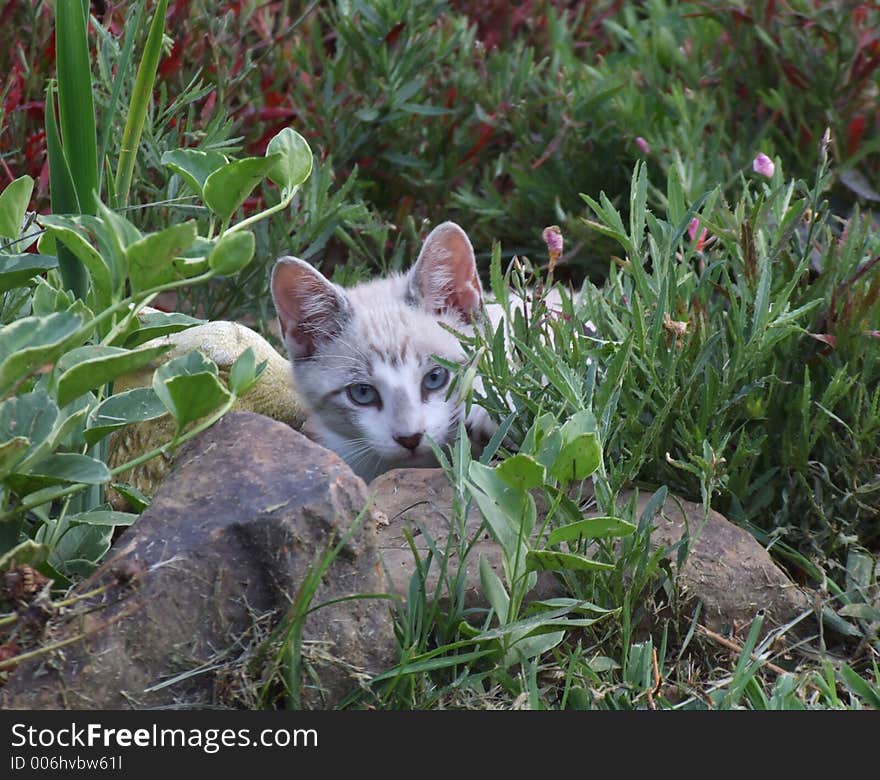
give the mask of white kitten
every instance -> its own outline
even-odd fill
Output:
[[[447,221],[430,232],[415,264],[406,275],[399,274],[344,289],[332,283],[304,261],[288,256],[278,260],[272,275],[272,293],[283,337],[291,359],[294,382],[308,412],[307,428],[314,439],[338,453],[366,481],[391,468],[436,465],[426,436],[442,446],[454,441],[465,406],[456,394],[447,399],[450,373],[431,356],[458,363],[466,357],[458,340],[438,323],[443,323],[466,333],[481,312],[482,291],[471,243],[462,228]],[[466,423],[473,438],[487,439],[494,426],[484,411],[475,405]]]

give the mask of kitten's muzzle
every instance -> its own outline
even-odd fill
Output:
[[[421,442],[423,435],[421,432],[403,436],[395,436],[394,440],[403,447],[415,453],[415,451]]]

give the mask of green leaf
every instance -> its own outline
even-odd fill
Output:
[[[103,305],[109,305],[112,298],[112,285],[110,268],[102,256],[92,245],[82,233],[82,228],[77,222],[70,218],[56,215],[45,215],[40,217],[40,223],[46,228],[47,234],[65,246],[72,254],[89,272],[97,300]]]
[[[491,565],[486,557],[481,554],[479,562],[479,570],[481,585],[485,596],[498,617],[499,623],[504,624],[508,621],[509,597],[502,582],[492,569]]]
[[[0,236],[14,240],[18,238],[24,221],[34,184],[34,180],[27,174],[12,181],[0,194]]]
[[[496,467],[496,473],[506,484],[518,491],[523,492],[539,487],[544,484],[546,477],[546,469],[529,455],[519,453],[506,459]]]
[[[70,293],[52,286],[44,278],[37,278],[32,298],[31,313],[35,316],[46,316],[53,313],[65,311],[71,308],[74,300]]]
[[[846,605],[837,610],[838,614],[844,617],[853,618],[880,623],[880,608],[868,604],[860,603],[855,603]]]
[[[150,234],[129,245],[126,250],[132,289],[136,292],[152,289],[175,279],[178,275],[173,261],[196,240],[197,232],[196,224],[193,219],[184,223],[172,226],[157,233]]]
[[[39,254],[17,254],[15,255],[0,255],[0,292],[27,285],[36,276],[50,270],[58,267],[57,257]]]
[[[233,393],[238,396],[243,395],[254,383],[266,364],[265,360],[257,370],[256,357],[252,347],[248,347],[234,362],[229,373],[228,384]]]
[[[1,473],[9,473],[23,460],[27,453],[49,438],[55,426],[59,413],[58,407],[50,397],[41,389],[10,398],[0,404],[0,441],[4,442],[5,453],[4,458],[4,467]],[[10,443],[21,440],[27,443],[23,452],[20,445]]]
[[[534,500],[530,494],[518,492],[502,480],[495,470],[476,461],[472,461],[469,466],[468,474],[474,486],[471,492],[483,515],[492,536],[502,547],[509,558],[513,559],[518,546],[528,540],[534,526],[536,511]]]
[[[88,576],[94,569],[110,548],[113,532],[113,527],[82,524],[69,525],[53,549],[49,557],[49,563],[61,572],[69,575]]]
[[[158,0],[136,75],[121,141],[115,186],[119,204],[125,205],[128,200],[128,194],[147,111],[152,100],[153,86],[161,55],[164,36],[165,20],[168,0]]]
[[[71,338],[82,324],[81,317],[68,312],[59,312],[43,317],[24,317],[0,329],[0,395],[6,394],[16,383],[29,376],[40,367],[52,363],[69,348]]]
[[[100,485],[108,482],[111,476],[106,464],[96,459],[77,453],[54,453],[33,466],[26,472],[15,476],[16,480],[23,479],[31,486],[35,484],[40,487],[61,483],[81,483],[95,485]]]
[[[602,451],[595,433],[585,433],[577,436],[572,440],[564,444],[562,448],[550,469],[551,475],[562,482],[577,481],[582,480],[593,473],[601,465]]]
[[[154,359],[168,350],[171,345],[163,345],[130,350],[121,348],[89,345],[75,349],[63,356],[58,362],[57,369],[60,373],[57,383],[57,403],[62,407],[89,390],[97,388],[117,378],[151,363]]]
[[[867,704],[876,709],[880,709],[880,687],[872,685],[860,676],[850,667],[845,663],[840,666],[840,676],[848,689],[859,697]]]
[[[228,163],[208,176],[204,185],[204,199],[209,208],[225,222],[229,220],[255,187],[260,183],[283,156],[274,154],[263,158],[245,158]]]
[[[24,436],[15,436],[3,442],[0,446],[0,479],[13,471],[18,464],[24,459],[25,455],[31,444],[30,440]]]
[[[84,436],[86,442],[91,445],[114,431],[127,425],[159,418],[169,412],[150,386],[131,390],[113,395],[94,408],[89,416]]]
[[[628,536],[636,531],[637,527],[633,524],[621,519],[613,517],[593,517],[559,527],[553,530],[548,538],[548,544],[556,544],[567,541],[576,541],[581,538],[590,539]]]
[[[562,642],[565,636],[566,631],[551,631],[547,633],[534,633],[521,639],[516,640],[510,647],[501,663],[505,668],[516,663],[524,663],[529,660],[540,656]]]
[[[156,311],[138,315],[138,328],[127,335],[125,339],[125,347],[132,348],[151,340],[169,334],[179,332],[198,325],[204,324],[206,321],[179,313],[168,313]]]
[[[72,524],[86,524],[90,525],[115,527],[120,526],[131,526],[139,517],[137,514],[107,510],[92,510],[66,517],[66,521]]]
[[[139,512],[145,510],[150,504],[151,499],[135,487],[127,483],[119,483],[113,482],[112,487],[117,493],[128,501],[129,506]]]
[[[561,430],[564,442],[567,443],[574,440],[577,436],[587,433],[598,433],[598,428],[595,416],[591,410],[581,410],[573,415],[566,421]]]
[[[75,0],[64,0],[55,4],[56,20],[56,49],[58,84],[59,121],[62,142],[81,211],[90,214],[95,214],[98,182],[97,144],[89,47],[87,36],[87,16],[82,3]]]
[[[204,151],[193,149],[177,149],[163,153],[161,160],[161,164],[169,168],[184,179],[202,199],[206,180],[214,172],[227,164],[228,160],[225,155],[215,151]]]
[[[614,565],[593,560],[580,555],[546,550],[532,550],[527,553],[526,560],[526,570],[531,571],[547,571],[564,570],[575,571],[598,570],[614,570]]]
[[[248,265],[254,256],[255,246],[255,238],[253,233],[249,231],[242,231],[233,233],[227,233],[221,237],[208,255],[208,261],[209,267],[221,275],[227,276],[238,272]]]
[[[230,394],[218,379],[216,365],[198,352],[194,351],[170,361],[159,368],[154,374],[153,388],[161,401],[174,417],[180,429],[212,412],[230,398]]]
[[[266,151],[267,156],[277,154],[281,156],[268,172],[269,178],[282,189],[288,190],[302,185],[308,178],[311,173],[313,164],[313,155],[307,142],[302,136],[291,128],[285,128],[269,141]]]
[[[17,565],[27,564],[32,566],[36,566],[46,560],[49,554],[49,548],[47,545],[38,543],[31,539],[27,539],[0,556],[0,572],[4,572],[11,568],[13,562]]]

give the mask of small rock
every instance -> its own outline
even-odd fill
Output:
[[[77,709],[215,705],[221,700],[214,669],[243,651],[235,642],[252,629],[256,616],[286,613],[312,565],[348,531],[367,503],[365,486],[340,458],[283,424],[252,413],[232,413],[186,445],[148,510],[119,538],[109,559],[75,592],[82,593],[108,582],[112,588],[89,604],[93,607],[83,618],[58,624],[49,641],[62,641],[83,633],[83,638],[39,660],[23,663],[0,693],[0,707],[16,709],[72,708]],[[319,608],[305,619],[303,633],[305,646],[317,649],[312,658],[305,652],[303,703],[306,708],[332,707],[357,686],[360,674],[376,674],[396,662],[396,646],[388,601],[363,598]],[[311,606],[354,594],[387,592],[379,560],[375,520],[367,513],[321,580]],[[180,681],[157,688],[177,676]]]
[[[712,630],[722,632],[749,624],[761,608],[765,611],[765,626],[781,625],[810,608],[806,595],[775,565],[767,552],[751,535],[712,510],[705,519],[701,505],[670,495],[654,519],[652,545],[669,547],[680,541],[687,527],[691,534],[691,551],[680,574],[679,584],[685,597],[692,597],[703,603],[702,623]],[[458,539],[472,540],[482,525],[478,510],[473,506],[463,530],[452,523],[453,492],[442,469],[400,469],[381,475],[369,485],[374,507],[388,517],[389,524],[379,529],[381,554],[395,593],[404,598],[416,564],[405,537],[405,530],[411,534],[423,561],[430,551],[429,537],[437,550],[445,550],[448,541],[453,552],[446,567],[454,577],[460,566]],[[471,550],[466,565],[465,606],[489,608],[480,585],[478,565],[480,554],[486,557],[500,577],[502,552],[485,530]],[[561,585],[550,572],[543,572],[535,589],[527,596],[531,600],[565,595]],[[428,573],[426,589],[430,601],[440,579],[439,563],[435,558]],[[637,513],[641,515],[652,494],[640,490]],[[621,506],[628,502],[633,492],[624,489],[619,496]],[[539,500],[539,526],[544,511]],[[674,550],[669,556],[674,560],[677,554]],[[442,598],[448,592],[441,587]]]

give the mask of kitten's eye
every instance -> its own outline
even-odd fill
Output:
[[[422,387],[427,391],[432,391],[437,390],[445,386],[449,377],[449,373],[447,369],[439,366],[434,368],[425,375],[422,382]]]
[[[349,385],[346,389],[348,396],[355,404],[364,406],[377,404],[379,400],[379,395],[377,390],[371,385],[363,383]]]

